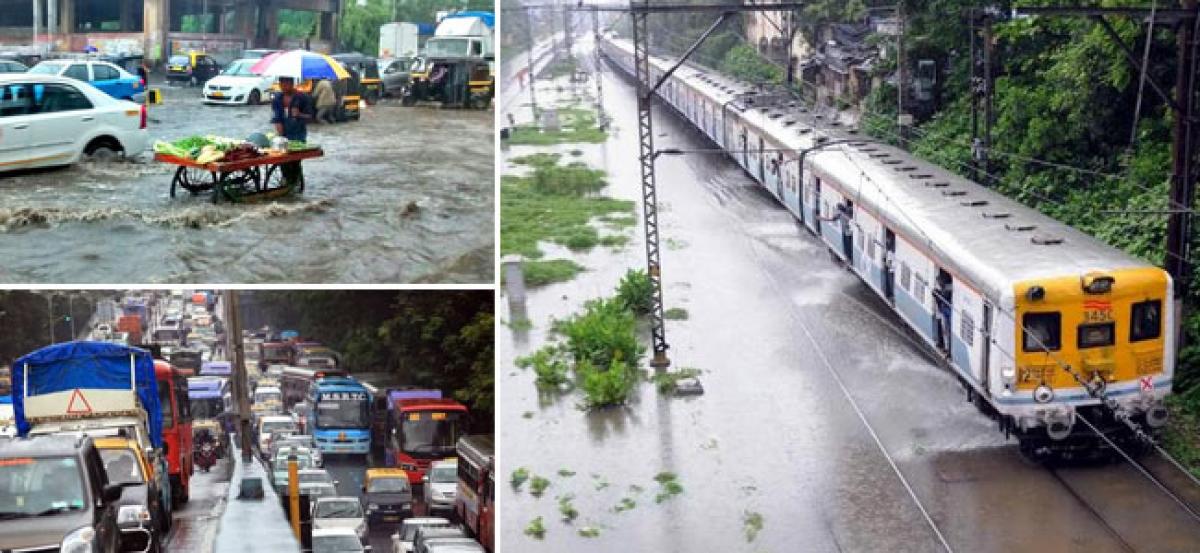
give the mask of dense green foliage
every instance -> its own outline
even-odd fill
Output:
[[[648,314],[653,309],[653,301],[654,285],[644,270],[628,270],[617,287],[617,300],[622,303],[624,308],[638,315]]]
[[[247,293],[246,311],[252,300],[256,312],[243,314],[247,321],[266,320],[275,328],[294,328],[342,353],[345,366],[352,372],[393,372],[402,382],[440,389],[471,407],[479,430],[484,431],[491,427],[494,401],[494,297],[485,291],[365,291],[295,290],[291,291],[256,291]]]
[[[71,341],[71,321],[66,317],[70,315],[74,320],[76,333],[82,334],[87,331],[96,300],[109,294],[97,291],[57,291],[49,302],[46,296],[49,292],[9,291],[0,291],[0,352],[0,365],[7,365],[17,358],[50,344],[51,327],[54,323],[53,333],[56,341]],[[73,300],[68,297],[74,295]]]

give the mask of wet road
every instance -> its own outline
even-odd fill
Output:
[[[944,551],[938,532],[953,551],[1192,551],[1200,549],[1200,527],[1125,464],[1064,469],[1056,473],[1024,462],[991,421],[974,410],[954,378],[930,361],[895,317],[888,315],[864,285],[830,261],[825,249],[735,166],[725,158],[664,156],[658,162],[666,306],[687,308],[688,320],[667,322],[673,366],[703,369],[704,397],[685,399],[660,397],[652,385],[642,384],[628,407],[591,413],[578,409],[578,396],[548,397],[537,393],[532,372],[514,368],[513,359],[543,344],[551,319],[567,317],[587,299],[610,294],[627,267],[644,267],[644,250],[639,238],[617,253],[602,248],[574,258],[589,269],[573,281],[530,292],[527,307],[533,329],[501,331],[503,482],[520,465],[552,481],[543,498],[501,484],[504,547],[526,552],[691,551]],[[628,80],[605,75],[605,104],[615,119],[613,136],[604,145],[576,145],[591,164],[609,170],[612,196],[639,200],[634,96]],[[656,147],[711,148],[681,120],[661,109],[655,115]],[[656,473],[675,472],[684,492],[656,503]],[[579,515],[571,524],[560,520],[558,498],[569,496]],[[541,542],[523,533],[536,516],[543,516],[547,533]],[[597,538],[579,535],[584,527],[598,530]],[[527,155],[530,149],[514,148],[507,156]]]
[[[174,167],[154,162],[149,150],[136,162],[87,162],[69,168],[0,176],[0,281],[57,283],[322,282],[398,283],[411,282],[492,282],[494,245],[493,114],[492,110],[442,110],[432,107],[404,108],[391,100],[365,109],[362,121],[329,126],[310,126],[309,141],[325,148],[326,157],[304,162],[307,186],[302,196],[259,205],[212,205],[207,196],[169,198],[168,191]],[[238,138],[269,130],[270,106],[204,106],[196,89],[164,87],[165,105],[150,107],[150,138],[172,140],[195,134],[216,134]]]
[[[230,460],[226,458],[221,460],[207,472],[202,472],[198,467],[192,477],[189,502],[175,511],[173,518],[173,525],[166,543],[166,550],[173,552],[202,552],[213,551],[220,518],[220,514],[227,496],[232,467]]]

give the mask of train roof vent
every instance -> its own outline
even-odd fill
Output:
[[[943,196],[952,197],[959,197],[963,196],[967,193],[962,190],[945,190],[941,192]]]
[[[829,140],[829,136],[818,136],[816,137],[815,138],[815,142],[819,144],[823,144]]]
[[[797,133],[801,135],[811,133],[812,129],[808,127],[801,127],[797,129]]]
[[[988,205],[989,202],[985,200],[968,200],[961,202],[961,205],[967,207],[982,207]]]
[[[769,116],[772,120],[780,118],[783,114],[780,112],[776,112],[769,115]]]
[[[1011,217],[1011,213],[1007,212],[985,212],[981,214],[984,218],[995,219],[1002,219]]]
[[[833,127],[837,127],[841,125],[841,122],[835,119],[836,120],[830,120],[829,125]]]
[[[1022,232],[1031,231],[1037,228],[1037,226],[1033,224],[1027,223],[1007,223],[1004,227],[1008,230],[1016,232]]]
[[[872,153],[868,155],[873,158],[883,158],[890,157],[891,154],[887,152],[878,152],[876,153]],[[864,149],[864,151],[875,151],[873,150],[868,150]]]
[[[819,120],[824,118],[824,115],[820,114],[814,114],[814,118]]]
[[[915,166],[907,165],[909,166],[902,166],[894,169],[898,172],[909,172],[914,171],[918,168]]]
[[[877,152],[879,148],[873,147],[860,147],[859,150],[863,152]]]
[[[788,119],[783,122],[784,127],[785,126],[791,126],[795,124],[797,120],[792,119]]]
[[[1038,245],[1055,245],[1063,243],[1063,238],[1056,236],[1041,234],[1031,236],[1031,242]]]
[[[857,128],[848,128],[846,132],[852,135],[857,135],[859,132]]]
[[[915,173],[909,176],[911,177],[909,178],[923,180],[932,178],[932,174],[924,173]]]
[[[859,148],[860,148],[867,145],[867,142],[859,141],[852,141],[854,142],[849,142],[849,145]]]
[[[893,165],[898,164],[902,162],[902,160],[896,159],[886,159],[882,162],[889,165]]]
[[[793,101],[789,101],[787,105],[790,107],[795,107],[797,106],[797,102]]]

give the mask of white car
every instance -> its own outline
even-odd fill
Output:
[[[363,544],[367,543],[367,525],[362,505],[357,497],[341,496],[343,497],[321,497],[317,498],[312,508],[312,526],[313,530],[336,528],[348,528],[353,530]]]
[[[203,97],[204,103],[217,104],[244,104],[251,105],[260,103],[270,98],[270,87],[277,80],[273,77],[265,77],[250,72],[250,67],[261,61],[254,59],[240,59],[232,62],[217,76],[209,80],[204,86]]]
[[[392,539],[393,553],[412,553],[414,550],[414,542],[417,529],[424,526],[451,528],[451,524],[448,519],[436,517],[412,517],[404,519],[398,532],[392,535]]]
[[[297,429],[296,425],[291,416],[283,415],[268,415],[260,418],[258,429],[258,436],[260,453],[264,454],[270,451],[270,441],[272,433],[296,433]]]
[[[37,74],[19,73],[0,75],[0,172],[7,171],[74,164],[84,156],[107,157],[122,155],[129,157],[140,155],[148,145],[146,106],[123,100],[117,100],[86,83],[65,77]]]
[[[423,478],[423,491],[425,503],[430,513],[437,511],[454,511],[458,480],[457,471],[457,458],[433,462]]]
[[[330,529],[313,529],[312,534],[312,553],[353,553],[362,552],[366,550],[359,539],[352,530],[344,528],[334,528]]]

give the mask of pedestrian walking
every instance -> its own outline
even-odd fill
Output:
[[[316,108],[316,121],[319,123],[335,123],[334,112],[338,104],[337,96],[329,79],[322,79],[315,85],[314,92],[314,96]]]

